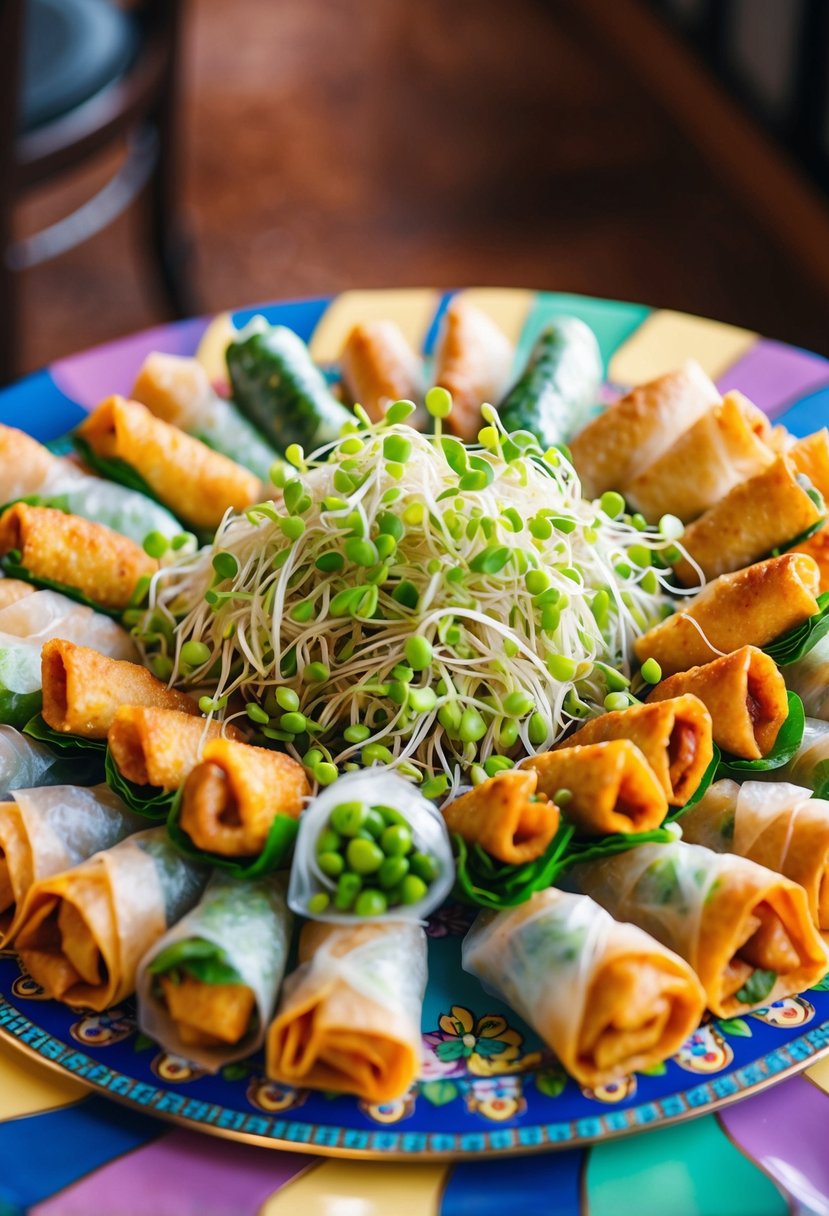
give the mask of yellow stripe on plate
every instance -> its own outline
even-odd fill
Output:
[[[88,1088],[70,1078],[61,1076],[27,1056],[23,1056],[6,1043],[0,1043],[0,1122],[7,1121],[56,1109],[75,1103],[88,1096]]]
[[[439,1216],[440,1200],[450,1166],[350,1162],[338,1160],[328,1160],[299,1176],[268,1198],[260,1208],[258,1216],[346,1216]]]
[[[829,1056],[817,1064],[807,1070],[805,1076],[825,1093],[829,1096]]]
[[[718,322],[667,310],[651,313],[628,340],[616,352],[610,361],[609,378],[619,385],[633,385],[653,379],[676,368],[690,357],[695,358],[712,379],[717,379],[753,347],[758,336],[755,332]]]
[[[472,288],[461,291],[458,295],[488,315],[512,343],[517,343],[520,337],[529,312],[535,302],[537,293],[529,290],[505,288]]]
[[[440,293],[431,289],[406,289],[402,290],[382,290],[348,291],[341,294],[332,301],[320,320],[309,344],[310,353],[315,361],[323,365],[338,361],[345,339],[357,323],[378,320],[391,320],[397,324],[415,351],[421,351],[425,337],[439,305]]]
[[[195,357],[205,370],[211,383],[226,382],[228,375],[225,356],[227,348],[234,339],[237,332],[228,311],[216,316],[210,323],[201,338]]]

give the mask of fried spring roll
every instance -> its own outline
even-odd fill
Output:
[[[791,784],[748,781],[741,785],[731,780],[721,780],[711,786],[699,803],[682,815],[681,823],[684,839],[719,852],[730,852],[749,859],[798,883],[806,892],[814,924],[825,934],[829,934],[829,801],[813,798],[810,789]]]
[[[24,902],[15,942],[24,967],[49,996],[73,1007],[104,1011],[134,991],[137,968],[143,955],[197,900],[207,880],[207,870],[180,855],[167,838],[165,827],[138,833],[72,868],[33,884]]]
[[[537,774],[539,791],[552,799],[558,790],[567,789],[571,796],[566,805],[565,815],[583,834],[595,835],[651,831],[662,823],[668,812],[666,792],[640,749],[626,737],[605,742],[569,747],[536,755],[523,762],[521,771],[531,770]]]
[[[39,492],[58,460],[46,447],[22,431],[12,427],[0,425],[0,504],[5,504]]]
[[[689,360],[679,369],[633,389],[610,406],[579,433],[569,444],[573,464],[580,477],[584,496],[593,499],[610,489],[625,490],[634,479],[663,455],[681,435],[696,423],[707,411],[722,401],[715,386],[694,360]]]
[[[121,459],[138,472],[150,488],[178,517],[197,530],[215,530],[228,507],[240,512],[260,499],[262,492],[261,482],[248,470],[179,429],[155,417],[145,406],[117,395],[105,400],[78,428],[77,434],[99,457]]]
[[[755,646],[744,646],[737,651],[663,680],[648,696],[648,702],[661,701],[688,693],[695,695],[703,702],[711,715],[714,742],[731,755],[751,760],[766,756],[772,749],[788,712],[785,681],[773,660]]]
[[[35,593],[36,588],[25,582],[11,578],[0,578],[0,611],[28,596]]]
[[[435,353],[435,384],[444,387],[453,395],[453,410],[445,424],[454,434],[467,441],[475,440],[482,425],[481,404],[500,400],[508,386],[514,353],[512,345],[488,315],[459,297],[453,297],[442,320]]]
[[[685,586],[693,586],[699,581],[698,566],[707,580],[741,569],[799,536],[821,520],[825,512],[813,500],[799,481],[797,472],[788,457],[778,457],[766,470],[737,485],[721,500],[686,528],[681,543],[691,560],[681,559],[674,567],[675,574]]]
[[[602,714],[586,723],[556,746],[555,751],[613,740],[629,739],[639,749],[660,785],[669,805],[683,806],[697,789],[713,756],[711,716],[698,697],[687,694],[663,702],[634,706],[624,710]]]
[[[146,826],[146,821],[130,812],[116,795],[103,784],[95,787],[59,786],[17,790],[12,796],[13,801],[0,803],[0,948],[4,948],[17,932],[24,900],[34,883],[75,866],[95,853],[113,846],[132,833]]]
[[[303,927],[299,947],[300,967],[285,982],[277,1014],[268,1031],[266,1043],[266,1071],[269,1078],[297,1087],[352,1093],[371,1103],[388,1102],[404,1094],[419,1073],[421,1057],[421,1011],[426,982],[426,939],[422,928],[414,922],[396,922],[339,926],[310,922]]]
[[[212,388],[206,371],[197,359],[152,351],[145,359],[140,368],[131,392],[131,399],[147,407],[156,418],[187,432],[198,429],[201,417],[212,396]]]
[[[796,543],[787,552],[804,554],[812,558],[818,566],[820,579],[819,586],[819,593],[829,592],[829,527],[824,524],[821,528],[805,539]]]
[[[107,735],[108,748],[118,770],[126,780],[138,785],[149,785],[166,789],[178,789],[200,759],[201,747],[206,741],[222,734],[222,724],[170,709],[140,706],[123,706],[116,711]],[[230,738],[240,737],[233,726],[224,728]]]
[[[696,972],[705,990],[708,1008],[719,1017],[731,1017],[812,987],[827,972],[829,957],[811,918],[806,892],[794,882],[742,857],[716,853],[697,845],[677,842],[669,844],[645,844],[618,855],[577,866],[572,874],[580,889],[606,908],[614,918],[635,924],[685,959]]]
[[[625,499],[650,522],[655,523],[667,512],[688,523],[718,502],[736,485],[766,469],[774,461],[774,454],[757,434],[762,425],[755,415],[766,421],[759,410],[738,393],[728,393],[720,404],[708,410],[660,457],[624,486]]]
[[[659,663],[664,676],[669,676],[736,650],[747,643],[760,648],[818,612],[819,571],[813,559],[803,554],[787,553],[714,580],[689,602],[688,607],[674,614],[635,640],[633,649],[641,663],[651,656]]]
[[[381,420],[388,405],[397,400],[419,401],[423,391],[421,361],[412,349],[398,325],[390,321],[373,321],[356,325],[351,331],[342,350],[340,362],[343,379],[350,400],[361,404],[373,422]]]
[[[18,564],[28,572],[34,582],[48,582],[74,589],[96,604],[111,611],[125,609],[140,578],[154,574],[159,564],[136,543],[104,526],[52,508],[33,507],[19,501],[0,515],[0,556],[16,551],[21,554]]]
[[[823,497],[825,502],[829,503],[829,430],[825,427],[820,430],[796,441],[787,450],[786,454],[798,473],[806,477],[813,487],[817,489]]]
[[[188,775],[183,788],[180,825],[197,847],[205,851],[229,857],[251,856],[262,852],[274,819],[279,814],[298,819],[311,792],[303,767],[285,754],[223,738],[212,738],[205,744],[201,760]]]
[[[137,985],[140,1029],[172,1053],[182,1055],[211,1072],[258,1049],[263,1043],[285,969],[291,935],[292,917],[285,902],[284,879],[274,876],[258,880],[238,879],[218,872],[213,875],[199,903],[152,947],[139,966]]]
[[[694,972],[685,961],[631,924],[618,923],[590,898],[550,888],[534,894],[527,902],[498,913],[480,913],[463,942],[463,967],[514,1008],[553,1050],[567,1071],[582,1085],[597,1086],[657,1064],[671,1057],[699,1024],[706,997]]]
[[[556,832],[560,817],[558,808],[550,801],[548,793],[536,793],[537,774],[529,770],[512,770],[500,773],[472,789],[441,809],[449,832],[458,834],[468,843],[477,843],[494,858],[507,864],[520,865],[535,859],[543,854]]]
[[[87,738],[104,739],[118,709],[124,706],[145,706],[172,709],[191,715],[199,715],[198,705],[186,694],[170,689],[139,664],[109,658],[95,650],[61,639],[55,639],[46,643],[41,652],[41,664],[44,720],[55,730]]]

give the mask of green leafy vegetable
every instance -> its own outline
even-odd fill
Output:
[[[172,944],[158,954],[147,967],[151,974],[159,976],[169,973],[174,982],[182,972],[204,983],[215,985],[236,984],[244,983],[238,972],[227,960],[226,951],[215,943],[197,937],[182,939]]]
[[[186,856],[224,870],[239,878],[257,878],[275,871],[285,866],[292,851],[298,830],[298,820],[282,814],[276,815],[271,825],[264,847],[258,856],[250,858],[234,858],[224,857],[198,849],[180,825],[182,791],[176,791],[172,798],[167,823],[170,838],[178,850]]]
[[[77,451],[88,466],[103,477],[138,492],[159,503],[158,497],[140,473],[125,460],[115,457],[104,457],[98,454],[85,438],[75,433],[72,440]]]
[[[110,752],[107,747],[104,764],[105,780],[110,789],[120,797],[130,810],[149,819],[158,821],[165,819],[169,812],[176,791],[167,791],[155,786],[140,786],[129,781],[120,773]]]
[[[98,612],[116,619],[120,618],[120,611],[107,608],[91,599],[78,589],[69,585],[41,576],[36,576],[20,564],[20,555],[17,551],[13,551],[0,558],[0,566],[7,577],[18,579],[41,588],[58,592]]]
[[[810,777],[810,781],[815,799],[829,799],[829,760],[825,759],[819,761],[815,766]]]
[[[767,997],[774,987],[777,979],[777,973],[773,971],[757,969],[751,975],[746,982],[736,993],[736,999],[748,1005],[758,1005]]]
[[[40,685],[40,656],[38,650],[23,643],[0,650],[0,722],[21,729],[32,716],[40,711],[42,695]]]
[[[717,778],[730,777],[736,780],[744,780],[751,779],[751,774],[773,770],[781,767],[789,762],[797,752],[801,745],[805,727],[805,714],[802,702],[796,693],[787,691],[788,715],[780,730],[772,750],[767,756],[756,760],[739,759],[723,755],[717,770]]]
[[[52,753],[65,761],[65,782],[81,785],[97,784],[102,780],[104,773],[104,755],[105,745],[104,741],[84,739],[78,736],[56,732],[44,722],[43,718],[38,714],[27,722],[22,732],[35,740],[46,745]]]
[[[819,611],[804,622],[783,634],[764,648],[765,652],[780,666],[786,666],[799,660],[813,648],[829,631],[829,592],[825,592],[817,597]]]

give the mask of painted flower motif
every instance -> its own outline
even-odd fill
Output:
[[[79,1043],[98,1047],[112,1045],[128,1038],[134,1033],[136,1026],[134,1018],[127,1015],[126,1011],[120,1008],[114,1008],[102,1013],[90,1014],[71,1025],[70,1033]]]
[[[467,1110],[491,1121],[498,1122],[508,1121],[525,1112],[527,1108],[526,1100],[523,1096],[523,1079],[516,1076],[502,1076],[474,1080],[469,1082],[464,1094]]]
[[[247,1087],[246,1094],[248,1103],[269,1114],[277,1113],[298,1107],[306,1101],[309,1091],[302,1089],[298,1090],[261,1077],[252,1077]]]
[[[461,1006],[454,1006],[439,1019],[439,1031],[430,1032],[423,1037],[427,1049],[423,1072],[424,1077],[437,1077],[462,1076],[466,1073],[487,1076],[527,1070],[541,1061],[541,1053],[520,1054],[524,1036],[510,1026],[501,1015],[487,1014],[476,1020],[471,1011]],[[429,1052],[437,1066],[431,1067]]]
[[[754,1011],[750,1016],[771,1026],[786,1028],[803,1025],[811,1021],[815,1015],[815,1008],[808,1000],[801,996],[785,998],[775,1002],[771,1006]]]
[[[609,1104],[621,1102],[635,1094],[637,1086],[637,1081],[635,1075],[631,1075],[609,1082],[604,1085],[595,1088],[587,1087],[582,1087],[582,1093],[586,1098]]]
[[[410,1089],[407,1093],[398,1098],[388,1102],[376,1104],[371,1104],[363,1101],[359,1101],[359,1109],[366,1115],[377,1123],[386,1124],[394,1124],[408,1117],[415,1111],[415,1093]]]
[[[475,915],[475,910],[471,909],[460,903],[448,903],[441,907],[429,917],[426,927],[427,935],[434,938],[441,938],[449,936],[464,937]]]
[[[22,999],[33,1000],[49,1000],[48,995],[42,987],[36,983],[34,979],[25,972],[21,972],[21,975],[14,980],[11,991],[13,995]]]
[[[159,1052],[151,1063],[151,1070],[162,1080],[173,1083],[179,1084],[196,1080],[206,1075],[206,1070],[200,1068],[192,1062],[176,1054],[164,1052]]]
[[[732,1062],[734,1054],[733,1050],[713,1023],[700,1026],[687,1040],[674,1058],[677,1064],[687,1071],[702,1074],[716,1073]]]

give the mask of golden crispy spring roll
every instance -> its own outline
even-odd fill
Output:
[[[260,499],[262,492],[261,482],[249,471],[181,430],[155,417],[145,406],[117,395],[105,400],[78,428],[77,434],[99,457],[123,460],[138,472],[156,496],[181,519],[196,530],[214,530],[229,507],[240,512]]]
[[[707,580],[744,568],[772,551],[785,545],[820,521],[824,515],[824,509],[816,504],[799,481],[795,468],[786,457],[779,457],[765,471],[736,486],[719,502],[686,528],[681,544],[695,564],[683,558],[674,565],[676,576],[686,586],[694,586],[699,580],[697,565]]]
[[[827,972],[829,957],[812,921],[805,890],[788,879],[746,859],[678,841],[670,844],[645,844],[618,855],[577,866],[572,874],[580,889],[605,907],[613,917],[639,926],[686,960],[698,975],[705,990],[708,1008],[717,1016],[728,1018],[812,987]]]
[[[152,351],[145,359],[140,368],[131,392],[131,399],[146,406],[156,418],[187,432],[197,429],[205,406],[212,396],[212,390],[207,373],[197,359]]]
[[[671,513],[687,524],[718,502],[737,484],[761,472],[774,461],[774,453],[758,436],[755,416],[761,412],[738,393],[728,393],[720,404],[710,409],[661,456],[624,487],[625,498],[634,510],[641,512],[649,522],[657,523],[663,514]]]
[[[714,580],[689,602],[687,607],[671,616],[634,641],[635,652],[641,663],[651,656],[659,663],[664,677],[708,662],[724,653],[730,653],[748,643],[760,648],[818,612],[819,571],[813,559],[803,554],[787,553]]]
[[[14,603],[34,593],[36,589],[31,584],[12,578],[0,578],[0,611]]]
[[[671,1057],[699,1024],[706,996],[694,972],[685,961],[631,924],[617,923],[603,908],[585,896],[550,888],[534,894],[527,902],[499,913],[481,912],[463,942],[463,967],[515,1010],[553,1050],[565,1069],[582,1085],[597,1086],[657,1064]]]
[[[569,444],[573,464],[579,475],[584,496],[593,499],[610,489],[625,491],[629,483],[664,454],[683,433],[691,427],[710,409],[722,401],[719,392],[696,361],[688,360],[681,368],[633,389],[610,406],[579,433]]]
[[[184,693],[169,689],[141,665],[109,658],[94,650],[60,638],[45,643],[41,653],[44,721],[55,730],[88,738],[105,739],[118,709],[124,706],[150,706],[177,710],[185,714],[198,715],[200,711],[195,701]]]
[[[457,833],[468,843],[477,843],[494,858],[507,864],[521,865],[542,855],[556,833],[560,817],[558,808],[549,799],[547,793],[537,793],[537,774],[530,770],[510,770],[499,774],[477,786],[442,808],[441,812],[450,833]]]
[[[141,1030],[170,1052],[181,1055],[212,1072],[259,1049],[273,1013],[290,946],[292,918],[285,901],[284,878],[274,875],[257,880],[235,878],[215,871],[199,903],[155,944],[141,962],[136,982]]]
[[[819,593],[829,592],[829,526],[824,525],[810,536],[792,546],[787,552],[804,554],[810,557],[816,562],[819,572]]]
[[[266,1072],[270,1078],[291,1086],[352,1093],[370,1103],[388,1102],[404,1094],[419,1073],[421,1057],[421,1011],[427,971],[425,933],[415,922],[395,922],[338,926],[309,922],[303,927],[299,947],[300,967],[285,982],[277,1014],[268,1031],[266,1043]]]
[[[650,831],[662,823],[669,811],[665,790],[640,749],[627,738],[582,746],[578,745],[536,755],[523,762],[521,771],[534,771],[538,776],[538,790],[552,799],[559,790],[569,790],[570,796],[564,813],[580,832],[591,835]]]
[[[512,345],[488,315],[458,296],[450,302],[442,320],[435,352],[434,384],[444,387],[453,395],[453,410],[446,422],[447,427],[460,438],[469,441],[475,440],[482,424],[480,409],[482,403],[499,401],[507,388],[514,354]]]
[[[633,706],[624,710],[602,714],[586,723],[556,746],[554,751],[618,739],[628,739],[639,749],[658,781],[669,804],[673,806],[683,806],[697,789],[713,756],[711,717],[702,702],[695,696],[688,694],[658,703]]]
[[[773,660],[755,646],[744,646],[728,655],[669,677],[656,686],[647,698],[649,702],[661,701],[688,693],[695,695],[703,702],[711,715],[714,741],[719,747],[736,757],[752,760],[766,756],[772,749],[788,712],[785,681]]]
[[[207,880],[207,870],[179,854],[169,840],[164,827],[134,834],[114,847],[96,854],[76,867],[35,883],[26,896],[15,941],[23,966],[49,996],[73,1007],[102,1011],[124,999],[134,990],[137,967],[142,957],[164,932],[195,904]]]
[[[205,743],[201,760],[188,775],[184,785],[179,824],[197,847],[205,851],[231,857],[256,855],[263,849],[274,818],[279,814],[298,819],[311,790],[302,766],[285,754],[224,738],[214,738]]]
[[[829,802],[812,797],[811,789],[783,782],[747,781],[741,785],[731,780],[721,780],[711,786],[699,803],[683,814],[681,824],[684,839],[717,852],[730,852],[749,859],[798,883],[806,892],[812,917],[817,927],[825,934],[829,933]]]
[[[829,502],[829,430],[825,427],[795,442],[788,448],[786,454],[798,473],[806,477],[809,481],[821,494],[826,502]]]
[[[89,788],[57,786],[17,790],[11,795],[12,801],[0,803],[0,948],[5,948],[17,930],[25,897],[34,883],[75,866],[95,853],[113,846],[130,834],[146,826],[146,821],[129,811],[117,796],[104,785]]]
[[[38,493],[59,460],[43,445],[23,431],[0,424],[0,506],[20,498]]]
[[[134,542],[104,526],[52,508],[33,507],[19,501],[0,515],[0,556],[16,551],[22,554],[18,564],[30,574],[34,582],[53,582],[77,591],[96,604],[110,610],[125,610],[140,578],[154,574],[159,564]]]
[[[199,761],[201,748],[207,740],[222,735],[222,725],[175,710],[140,706],[123,706],[116,711],[107,735],[109,752],[119,771],[126,780],[138,785],[149,785],[166,789],[178,789]],[[225,728],[229,738],[239,738],[238,733],[232,725]]]
[[[354,402],[360,403],[373,421],[381,420],[388,405],[397,400],[419,401],[423,391],[421,363],[397,324],[391,321],[371,321],[356,325],[349,334],[340,357],[342,376],[349,398]]]

